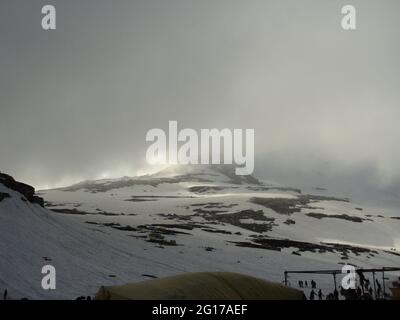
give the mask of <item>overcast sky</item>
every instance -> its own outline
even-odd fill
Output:
[[[396,196],[400,193],[400,62],[400,1],[268,0],[171,0],[114,1],[98,0],[71,1],[1,0],[0,5],[0,170],[11,174],[18,179],[42,188],[67,184],[81,180],[110,176],[134,175],[145,167],[146,131],[152,128],[167,128],[169,120],[178,120],[179,128],[255,128],[256,176],[288,184],[340,188],[345,192],[362,193],[377,190]],[[54,3],[57,11],[57,28],[54,32],[41,30],[41,6]],[[341,27],[341,6],[351,3],[357,8],[357,31],[344,31]]]

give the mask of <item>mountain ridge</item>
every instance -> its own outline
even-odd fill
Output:
[[[285,269],[336,269],[347,263],[360,267],[394,266],[400,264],[400,221],[383,212],[376,213],[375,209],[353,203],[349,199],[302,193],[299,189],[261,182],[257,184],[231,181],[229,177],[217,169],[197,168],[179,168],[178,172],[169,170],[157,174],[131,178],[101,180],[60,189],[44,190],[39,193],[45,200],[45,208],[22,199],[22,194],[7,187],[0,183],[0,194],[10,194],[0,202],[0,288],[8,288],[13,297],[60,298],[71,298],[82,295],[93,295],[101,285],[111,285],[143,280],[149,275],[160,277],[186,272],[205,271],[228,271],[242,273],[280,282]],[[55,292],[43,291],[40,286],[41,268],[44,264],[52,264],[57,268],[58,288]],[[330,280],[322,277],[317,279],[324,291],[330,290]],[[388,273],[388,277],[399,276]]]

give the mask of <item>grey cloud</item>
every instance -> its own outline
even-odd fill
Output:
[[[400,5],[399,1],[351,1],[357,7],[358,31],[345,32],[340,27],[340,10],[343,1],[241,1],[237,0],[205,1],[184,0],[114,1],[53,1],[57,10],[57,31],[43,32],[40,27],[40,8],[46,1],[6,0],[0,4],[1,69],[0,80],[0,169],[34,185],[47,186],[63,184],[104,175],[134,174],[145,165],[145,134],[149,128],[167,127],[168,120],[177,120],[181,127],[204,128],[254,128],[256,132],[256,173],[266,178],[280,179],[285,183],[299,185],[328,184],[335,188],[342,185],[354,192],[359,184],[375,190],[399,190],[400,154],[398,146],[400,131],[398,124],[400,93],[398,89],[400,42],[398,35]]]

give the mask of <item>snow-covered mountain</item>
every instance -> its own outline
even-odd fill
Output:
[[[300,190],[260,180],[250,176],[236,176],[232,166],[199,166],[173,166],[152,175],[88,181],[64,188],[42,191],[38,194],[45,199],[45,208],[40,206],[40,201],[33,202],[22,200],[20,191],[11,189],[0,180],[0,290],[6,287],[13,297],[54,298],[73,298],[80,295],[93,295],[100,285],[119,284],[192,271],[228,271],[239,272],[279,282],[283,281],[283,271],[294,269],[340,269],[341,265],[348,263],[363,267],[400,266],[400,220],[397,213],[363,206],[348,199],[329,196],[326,191],[320,190],[318,195],[304,194]],[[52,292],[41,289],[41,267],[46,264],[55,265],[57,272],[57,289]],[[313,277],[326,292],[333,286],[330,277]],[[293,278],[292,285],[298,280]]]

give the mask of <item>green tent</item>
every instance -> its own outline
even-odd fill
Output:
[[[236,273],[222,272],[203,272],[199,273],[188,273],[176,276],[145,281],[118,286],[102,286],[96,295],[94,299],[103,300],[297,300],[304,299],[304,295],[302,291],[287,287],[282,285],[246,275]]]

